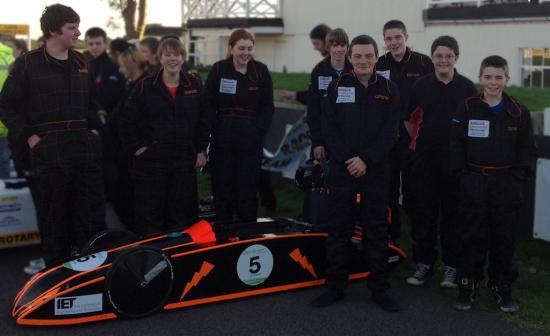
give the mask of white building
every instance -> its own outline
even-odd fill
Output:
[[[309,32],[316,24],[325,23],[334,28],[340,27],[346,30],[350,38],[360,34],[368,34],[374,37],[383,51],[382,25],[390,19],[399,19],[406,24],[409,35],[408,44],[415,50],[429,55],[432,41],[440,35],[453,35],[460,43],[460,55],[457,67],[462,74],[477,82],[480,61],[488,55],[499,54],[507,59],[510,66],[511,84],[550,88],[550,0],[544,0],[364,0],[213,0],[182,0],[182,14],[190,43],[189,47],[197,62],[208,65],[225,56],[227,39],[232,29],[244,27],[250,30],[256,37],[255,53],[257,59],[267,64],[272,71],[310,72],[314,64],[321,59],[313,50],[309,41]]]

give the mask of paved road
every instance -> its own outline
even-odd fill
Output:
[[[25,264],[39,253],[38,247],[0,250],[0,335],[103,335],[158,335],[316,335],[366,335],[370,336],[407,335],[469,335],[497,336],[536,335],[536,333],[525,331],[504,320],[499,312],[489,312],[478,309],[468,313],[456,312],[451,307],[451,299],[440,292],[424,288],[412,288],[394,280],[392,293],[399,298],[403,308],[402,312],[392,314],[383,312],[368,300],[369,292],[363,282],[355,282],[347,289],[345,301],[325,309],[315,309],[308,306],[310,300],[321,293],[322,288],[314,288],[201,306],[188,309],[160,313],[146,318],[135,320],[115,320],[80,326],[45,328],[16,326],[9,313],[13,297],[28,277],[21,272]]]

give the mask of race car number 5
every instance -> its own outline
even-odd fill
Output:
[[[237,273],[241,281],[245,284],[251,286],[256,286],[266,281],[269,277],[273,269],[273,256],[270,250],[266,246],[257,244],[249,247],[242,251],[237,262]]]

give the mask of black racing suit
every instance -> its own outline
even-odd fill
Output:
[[[409,212],[411,220],[413,244],[413,260],[429,265],[433,265],[437,257],[437,248],[438,226],[440,227],[441,246],[443,263],[456,269],[458,262],[460,243],[456,236],[456,227],[453,221],[456,215],[456,206],[458,189],[456,179],[449,174],[449,135],[451,127],[451,120],[457,109],[467,97],[477,94],[477,90],[472,82],[455,71],[452,81],[446,84],[440,81],[434,73],[428,74],[417,81],[413,86],[409,103],[409,114],[405,116],[405,120],[411,123],[412,129],[411,140],[407,148],[407,152],[401,168],[409,175]]]
[[[514,98],[504,94],[505,109],[498,115],[494,114],[489,106],[482,100],[483,96],[470,97],[462,104],[453,120],[450,148],[450,168],[452,173],[459,176],[459,186],[460,190],[457,221],[462,247],[462,256],[459,266],[459,277],[478,281],[482,279],[486,255],[489,251],[489,286],[505,287],[511,285],[518,275],[512,261],[517,237],[519,209],[523,200],[522,189],[525,179],[532,174],[536,150],[529,111]]]
[[[136,84],[120,116],[120,137],[126,150],[131,156],[131,166],[136,204],[134,229],[138,234],[143,235],[191,225],[197,221],[198,211],[198,201],[195,165],[198,153],[206,151],[209,134],[209,120],[202,101],[202,87],[201,80],[193,75],[181,72],[175,100],[164,83],[161,70],[154,76],[148,76]],[[136,151],[143,147],[147,148],[141,155],[135,155]]]
[[[365,255],[369,263],[371,273],[368,284],[372,291],[383,291],[389,288],[387,265],[388,249],[388,226],[387,221],[389,170],[388,154],[397,139],[399,123],[399,100],[396,85],[380,76],[373,75],[366,89],[358,80],[353,73],[343,75],[329,85],[327,96],[324,100],[322,114],[325,140],[331,153],[331,167],[328,178],[330,208],[329,213],[328,237],[326,242],[328,266],[327,273],[327,285],[333,289],[341,289],[346,286],[348,273],[347,265],[350,259],[352,233],[355,222],[353,215],[357,193],[361,194],[361,199],[366,201],[360,203]],[[345,161],[358,156],[366,165],[366,175],[356,178],[349,174]]]
[[[0,117],[7,126],[11,135],[16,160],[24,158],[30,153],[30,161],[36,185],[36,207],[42,242],[43,255],[48,265],[69,256],[72,248],[81,246],[93,235],[105,228],[105,216],[100,137],[89,130],[97,130],[101,128],[93,98],[93,86],[89,76],[87,62],[83,55],[73,50],[68,50],[68,60],[58,60],[49,55],[44,47],[32,51],[18,58],[0,96]],[[27,140],[33,135],[37,135],[42,139],[30,150]]]
[[[404,57],[400,62],[396,62],[389,52],[379,58],[376,67],[377,74],[382,76],[394,82],[398,88],[401,102],[400,107],[401,119],[406,112],[411,90],[414,82],[423,76],[434,71],[433,63],[429,57],[425,55],[411,50],[407,47]],[[408,194],[407,189],[406,174],[401,175],[401,157],[408,141],[408,135],[404,127],[401,121],[399,133],[400,137],[390,153],[390,172],[389,204],[391,211],[390,239],[394,242],[398,242],[400,237],[400,231],[401,223],[399,209],[399,196],[403,193],[403,204],[406,209]]]
[[[108,134],[111,140],[111,145],[110,152],[114,154],[110,173],[112,174],[111,186],[106,186],[106,188],[112,188],[112,193],[108,196],[120,222],[128,229],[133,230],[133,226],[135,219],[135,203],[133,186],[130,169],[130,165],[132,161],[133,153],[127,153],[125,148],[122,143],[120,136],[120,119],[127,101],[136,84],[147,75],[145,73],[135,80],[130,80],[126,82],[126,87],[120,99],[117,107],[113,109],[107,116],[105,128],[105,134]]]
[[[119,71],[118,66],[104,51],[102,54],[90,61],[90,73],[95,85],[97,104],[100,109],[100,117],[102,122],[106,124],[119,103],[125,88],[125,80],[123,76]],[[103,163],[106,199],[110,202],[118,217],[126,226],[128,221],[125,218],[125,211],[123,201],[120,197],[121,192],[118,188],[120,179],[117,170],[116,159],[121,153],[116,151],[116,147],[112,125],[106,125],[103,129],[102,137],[103,143]]]
[[[255,221],[257,217],[257,203],[258,183],[261,164],[263,138],[269,128],[274,113],[272,80],[268,70],[264,64],[252,59],[248,62],[246,75],[235,70],[232,58],[217,62],[213,65],[205,85],[205,94],[209,112],[214,117],[211,148],[212,174],[212,184],[217,220],[222,221],[232,221],[235,215],[239,220],[250,221]]]
[[[352,67],[346,57],[344,68],[339,74],[332,66],[330,57],[329,55],[315,66],[310,75],[310,82],[308,94],[307,115],[307,123],[309,127],[312,145],[312,149],[318,146],[326,146],[322,132],[321,104],[324,96],[325,96],[328,86],[332,80],[339,78],[342,74],[351,72]]]

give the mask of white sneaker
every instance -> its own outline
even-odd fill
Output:
[[[433,275],[433,271],[432,266],[425,264],[419,262],[417,265],[417,269],[413,274],[411,277],[407,278],[406,282],[410,285],[417,286],[423,285],[426,280]]]
[[[440,282],[440,286],[443,288],[456,288],[457,286],[456,280],[457,278],[457,269],[449,266],[444,266],[443,271],[442,281]]]
[[[45,268],[45,262],[44,258],[36,258],[38,259],[33,259],[29,261],[29,266],[36,268]]]
[[[44,258],[38,258],[36,259],[32,259],[29,261],[29,265],[24,267],[24,272],[29,275],[33,275],[41,271],[46,267]]]
[[[34,275],[43,270],[46,267],[39,267],[25,266],[24,268],[24,272],[28,275]]]

